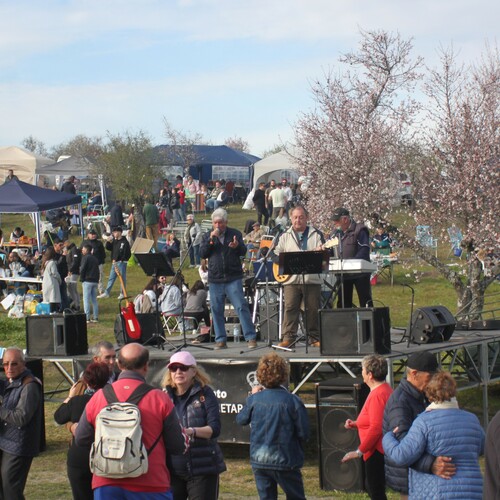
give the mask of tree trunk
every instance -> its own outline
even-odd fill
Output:
[[[397,231],[398,237],[409,247],[415,252],[417,256],[436,269],[445,278],[452,284],[457,296],[457,305],[460,315],[465,317],[470,320],[480,319],[484,303],[484,298],[485,290],[493,280],[484,276],[482,266],[479,260],[473,254],[467,258],[468,267],[466,276],[464,277],[447,266],[422,246],[413,238],[401,231]]]

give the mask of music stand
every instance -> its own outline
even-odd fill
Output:
[[[151,337],[151,338],[146,341],[144,345],[156,342],[156,347],[159,349],[163,349],[163,344],[166,342],[173,346],[173,344],[166,339],[163,334],[163,329],[160,324],[160,318],[158,306],[158,275],[165,276],[174,276],[175,274],[169,261],[165,254],[161,253],[135,253],[134,255],[137,259],[141,267],[146,275],[154,278],[154,287],[156,298],[155,315],[156,313],[156,330]]]
[[[309,335],[307,325],[307,288],[305,282],[305,275],[310,274],[322,274],[328,270],[329,262],[329,253],[326,251],[299,251],[295,252],[281,252],[279,255],[279,271],[280,275],[302,275],[302,279],[304,303],[304,317],[305,329],[306,353],[308,353],[308,339]],[[292,346],[298,342],[298,338],[290,345]]]

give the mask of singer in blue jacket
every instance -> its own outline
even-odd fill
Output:
[[[230,301],[239,317],[243,333],[249,349],[257,347],[255,328],[252,321],[249,306],[244,296],[242,283],[243,271],[241,259],[246,253],[247,249],[240,231],[227,226],[227,212],[221,208],[217,208],[211,215],[213,230],[204,234],[200,247],[200,257],[208,260],[208,279],[210,290],[211,311],[216,339],[215,349],[227,349],[227,336],[225,328],[225,317],[224,313],[226,296]]]

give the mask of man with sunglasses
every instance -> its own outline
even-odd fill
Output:
[[[3,399],[0,409],[0,467],[1,471],[0,498],[7,499],[24,499],[23,493],[33,458],[40,452],[42,429],[43,397],[41,383],[26,367],[23,351],[17,347],[6,348],[3,357],[3,366],[7,381],[1,381],[0,389]]]

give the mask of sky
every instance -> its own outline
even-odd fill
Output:
[[[486,43],[495,44],[499,36],[500,2],[493,0],[413,0],[192,0],[0,0],[0,146],[19,146],[24,138],[32,136],[45,144],[48,149],[81,134],[92,137],[118,133],[145,131],[155,144],[165,144],[164,119],[176,130],[189,134],[200,134],[207,143],[222,144],[230,137],[240,137],[249,143],[250,152],[258,156],[277,145],[293,141],[293,126],[301,114],[314,108],[311,83],[341,69],[338,60],[340,54],[356,50],[360,29],[396,31],[406,38],[413,37],[414,55],[424,56],[427,65],[434,66],[438,63],[438,48],[452,45],[464,63],[475,62],[484,51]]]

